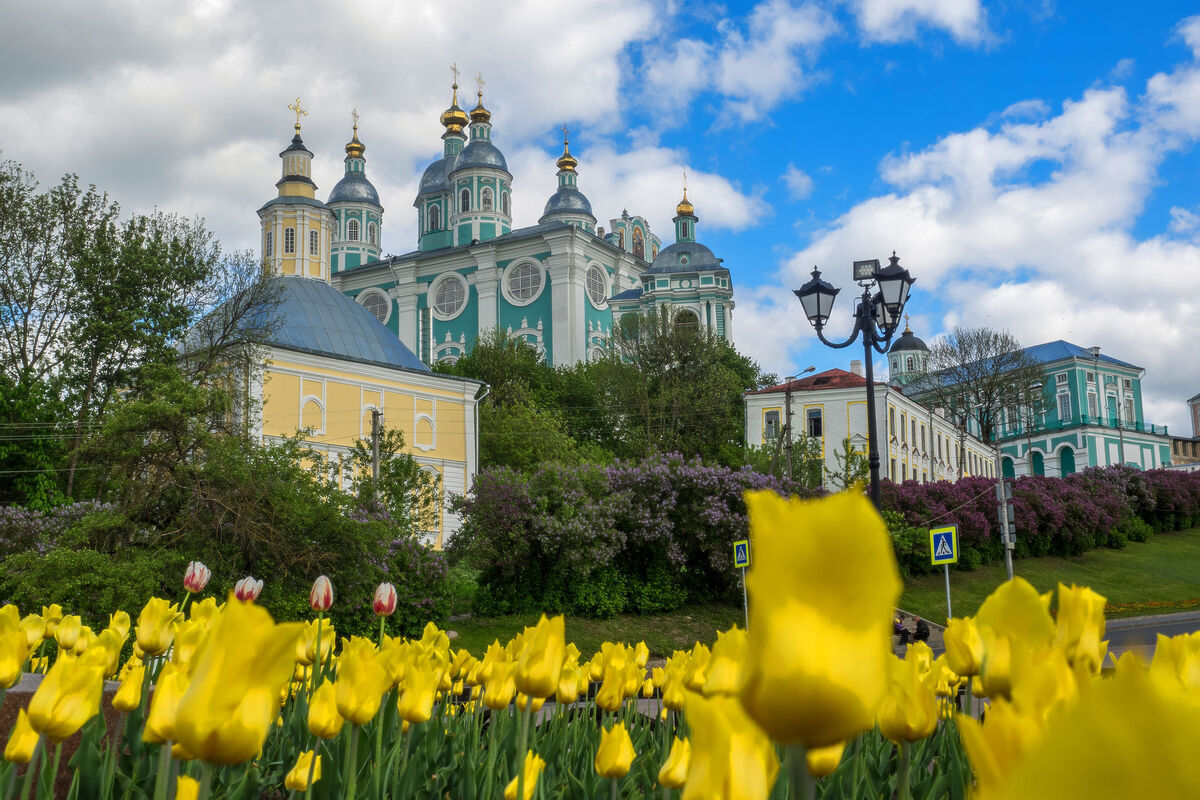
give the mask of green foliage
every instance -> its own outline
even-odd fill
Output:
[[[908,525],[903,514],[897,511],[883,510],[882,515],[891,537],[897,561],[902,577],[927,573],[934,571],[928,552],[929,529]]]
[[[834,491],[842,491],[857,485],[866,485],[869,480],[869,459],[866,453],[855,449],[850,438],[846,436],[841,443],[840,449],[835,451],[836,469],[829,472],[830,489]]]

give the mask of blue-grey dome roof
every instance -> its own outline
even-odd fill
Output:
[[[490,167],[497,168],[507,171],[506,160],[502,153],[490,141],[482,140],[476,140],[469,143],[458,155],[451,172],[468,167]]]
[[[660,250],[660,251],[644,274],[657,273],[690,272],[723,268],[720,262],[708,247],[694,242],[678,242]],[[686,255],[686,264],[682,261]]]
[[[366,202],[381,208],[378,194],[375,188],[362,172],[348,172],[335,186],[329,196],[327,203],[344,202]]]
[[[543,217],[558,213],[571,213],[592,215],[591,205],[587,198],[576,186],[560,186],[554,195],[550,197],[545,206]]]
[[[925,342],[917,337],[906,327],[901,337],[894,342],[889,351],[890,352],[918,350],[928,352],[929,349]]]
[[[428,368],[390,331],[368,310],[323,281],[293,276],[271,278],[270,285],[279,292],[275,298],[277,304],[262,313],[271,315],[275,323],[268,338],[270,343],[288,349],[385,366],[429,372]]]
[[[449,191],[450,187],[448,177],[456,164],[457,155],[448,155],[430,164],[424,172],[420,182],[418,196],[434,193]]]

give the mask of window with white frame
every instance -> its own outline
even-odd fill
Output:
[[[1096,381],[1096,373],[1093,371],[1086,371],[1085,374],[1085,379],[1086,383],[1094,385]]]
[[[595,308],[602,310],[608,293],[607,286],[608,286],[607,277],[603,268],[593,263],[589,268],[586,275],[586,289],[589,300]]]
[[[347,224],[347,239],[350,241],[360,241],[360,224],[358,220],[350,220]]]
[[[1127,422],[1132,422],[1135,420],[1134,407],[1134,403],[1132,398],[1125,398],[1124,403],[1124,420]]]
[[[523,262],[510,266],[505,277],[503,286],[506,297],[515,304],[522,305],[530,303],[541,293],[544,280],[543,271],[539,265],[531,262]]]
[[[470,211],[470,193],[469,189],[465,188],[460,191],[460,212]]]
[[[295,228],[289,227],[284,229],[284,254],[295,254]]]
[[[772,440],[779,436],[780,430],[780,422],[781,412],[777,409],[772,409],[764,412],[763,435],[764,441],[768,440]]]
[[[481,195],[482,210],[487,211],[493,210],[493,191],[489,188],[483,188]]]
[[[320,236],[318,230],[311,230],[309,238],[309,255],[320,255]]]
[[[1068,375],[1065,373],[1057,373],[1056,376],[1056,385],[1063,386],[1067,385],[1068,381]]]
[[[502,192],[501,197],[501,210],[504,215],[510,215],[509,192]]]
[[[1060,422],[1065,423],[1071,419],[1072,415],[1072,408],[1070,394],[1066,392],[1061,392],[1057,394],[1057,409]]]
[[[1098,396],[1095,392],[1089,391],[1087,395],[1088,411],[1088,416],[1094,420],[1099,417]]]
[[[265,235],[264,246],[264,257],[273,257],[273,231],[267,231]]]
[[[441,229],[440,208],[435,205],[430,207],[428,218],[428,231],[437,231]]]
[[[377,225],[373,222],[368,225],[368,241],[372,246],[377,244]]]
[[[822,413],[821,409],[809,409],[806,414],[807,420],[807,432],[809,436],[819,438],[823,436]]]
[[[462,276],[456,273],[447,273],[438,278],[431,287],[432,297],[432,308],[434,316],[442,320],[448,320],[457,317],[466,304],[467,296],[467,285]]]

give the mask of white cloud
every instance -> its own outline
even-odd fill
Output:
[[[1170,153],[1193,146],[1200,134],[1200,68],[1194,60],[1149,79],[1144,95],[1131,102],[1121,87],[1095,88],[1064,104],[1057,114],[1036,122],[1007,122],[948,135],[922,151],[889,156],[880,164],[880,175],[892,190],[858,204],[815,235],[809,246],[786,261],[779,286],[742,294],[737,331],[739,345],[775,369],[786,369],[777,353],[781,337],[802,337],[787,359],[798,365],[815,341],[786,290],[802,285],[814,263],[822,265],[829,281],[847,288],[851,260],[881,256],[895,248],[918,280],[913,296],[931,295],[949,309],[940,324],[1009,328],[1026,344],[1062,338],[1084,346],[1099,344],[1106,353],[1145,367],[1144,402],[1148,421],[1182,426],[1185,399],[1195,393],[1194,344],[1200,333],[1200,244],[1194,237],[1200,214],[1175,207],[1161,234],[1139,239],[1132,231],[1159,180],[1158,169]],[[849,303],[844,301],[840,312],[849,329]],[[930,338],[939,332],[932,327],[917,334]]]
[[[702,90],[713,90],[723,99],[723,111],[743,122],[760,119],[783,100],[798,95],[817,78],[809,68],[820,45],[838,31],[834,17],[822,7],[810,2],[795,4],[786,0],[765,0],[755,6],[744,22],[725,17],[717,25],[717,42],[688,38],[680,39],[671,47],[647,48],[644,52],[644,77],[646,93],[650,101],[661,107],[678,111],[686,107]]]
[[[787,188],[790,196],[796,200],[802,200],[811,195],[814,187],[813,178],[790,162],[782,178]]]
[[[1027,99],[1012,104],[1003,110],[999,116],[1011,119],[1034,119],[1043,117],[1050,112],[1050,107],[1042,99]]]
[[[979,0],[856,0],[852,4],[862,33],[867,40],[890,43],[915,39],[923,26],[946,30],[956,41],[966,44],[977,44],[983,41],[987,34],[986,14]]]

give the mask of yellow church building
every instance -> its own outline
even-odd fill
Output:
[[[478,400],[486,388],[482,382],[434,373],[368,310],[330,285],[328,268],[334,229],[334,212],[316,197],[316,186],[311,177],[312,155],[300,137],[302,111],[297,100],[295,136],[280,156],[283,161],[277,196],[260,208],[264,262],[272,276],[274,316],[261,373],[252,380],[251,393],[260,409],[254,431],[267,443],[307,430],[306,441],[321,458],[320,471],[343,489],[362,476],[351,475],[349,460],[355,441],[370,438],[373,411],[379,411],[386,427],[402,430],[407,450],[425,470],[437,475],[443,500],[436,514],[428,516],[421,534],[426,543],[439,548],[459,527],[459,519],[446,508],[444,497],[468,491],[478,465]],[[353,158],[358,131],[347,147],[348,158]]]

